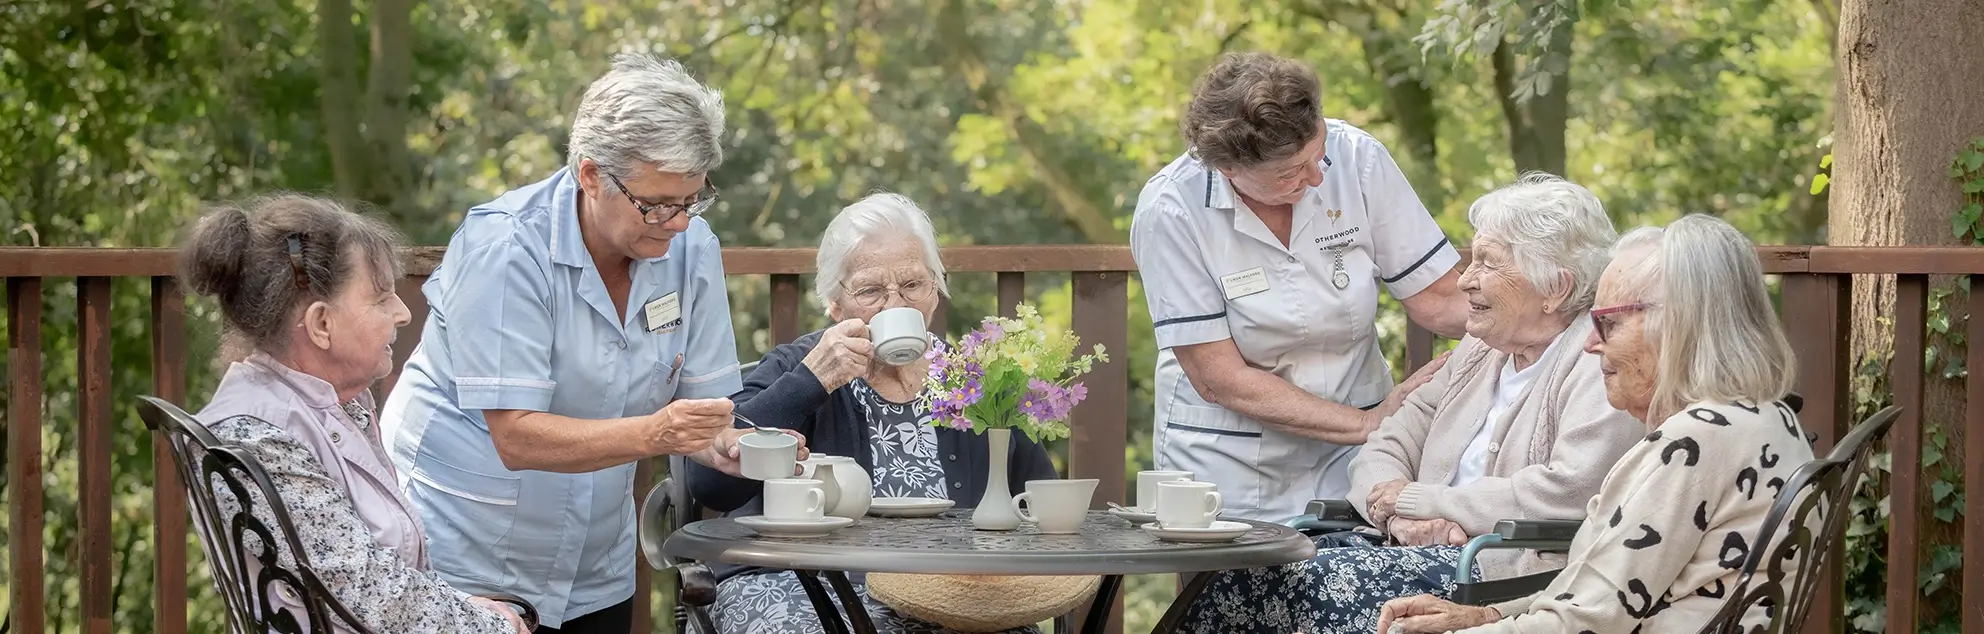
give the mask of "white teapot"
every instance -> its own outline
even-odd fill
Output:
[[[865,515],[872,501],[873,485],[870,475],[851,457],[813,454],[806,460],[801,462],[802,473],[801,477],[821,480],[825,495],[825,515],[858,519]]]

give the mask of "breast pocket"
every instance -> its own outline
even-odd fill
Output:
[[[514,580],[513,575],[494,571],[511,569],[496,563],[505,560],[503,547],[515,524],[521,483],[521,478],[481,473],[453,465],[423,453],[416,456],[413,467],[409,472],[408,495],[422,511],[428,536],[430,558],[436,567],[458,577],[499,576],[504,578],[476,579],[497,588],[510,586]]]

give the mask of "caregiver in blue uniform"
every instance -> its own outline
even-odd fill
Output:
[[[1190,150],[1146,182],[1133,217],[1131,240],[1160,350],[1155,372],[1155,455],[1158,469],[1193,471],[1197,480],[1218,483],[1228,516],[1278,522],[1299,514],[1310,499],[1343,497],[1348,487],[1347,466],[1369,432],[1439,365],[1431,364],[1395,389],[1374,325],[1380,287],[1401,300],[1413,321],[1449,338],[1462,336],[1469,305],[1456,284],[1458,255],[1380,142],[1349,123],[1320,116],[1320,84],[1313,71],[1293,60],[1258,53],[1226,55],[1199,79],[1181,125]]]
[[[734,474],[731,393],[741,389],[718,241],[701,216],[717,195],[705,177],[720,164],[724,116],[721,96],[692,79],[678,63],[625,54],[586,92],[573,124],[567,168],[470,210],[423,290],[431,309],[420,340],[382,410],[384,427],[403,487],[428,531],[433,570],[464,592],[514,592],[541,611],[542,632],[628,632],[632,614],[636,537],[632,496],[635,461],[658,455],[686,455]]]

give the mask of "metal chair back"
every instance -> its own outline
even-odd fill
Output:
[[[1827,457],[1811,461],[1794,472],[1768,513],[1755,544],[1763,547],[1752,548],[1725,605],[1701,631],[1706,634],[1799,632],[1818,591],[1822,573],[1844,533],[1852,497],[1865,471],[1877,439],[1884,437],[1902,409],[1890,406],[1874,414],[1843,437]],[[1754,609],[1761,608],[1768,622],[1758,623],[1753,617]]]
[[[312,569],[289,514],[264,467],[254,457],[238,447],[221,442],[197,420],[169,402],[151,396],[140,396],[139,414],[149,429],[161,432],[188,493],[195,524],[217,591],[224,597],[232,630],[243,632],[277,632],[285,634],[324,633],[342,631],[372,634],[346,607],[339,603]],[[216,494],[219,490],[231,495],[236,508],[224,513]],[[270,527],[257,514],[258,503],[276,523]],[[272,599],[278,595],[301,606],[299,612]],[[278,552],[289,556],[287,565]]]

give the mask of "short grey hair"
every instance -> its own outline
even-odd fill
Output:
[[[949,297],[944,267],[933,227],[926,212],[908,197],[892,193],[874,193],[846,207],[836,215],[824,231],[816,258],[815,295],[823,308],[831,306],[849,272],[846,268],[847,261],[863,244],[890,239],[912,239],[922,248],[924,263],[934,278],[941,296]]]
[[[1652,411],[1668,417],[1694,402],[1747,400],[1760,403],[1779,400],[1792,390],[1795,378],[1795,356],[1773,307],[1753,243],[1731,225],[1715,217],[1693,213],[1664,228],[1643,227],[1628,233],[1618,244],[1614,257],[1633,266],[1617,267],[1626,278],[1618,281],[1621,290],[1655,306],[1646,312],[1645,333],[1660,355]]]
[[[1469,207],[1468,220],[1476,229],[1477,242],[1486,239],[1507,243],[1518,271],[1545,297],[1563,293],[1567,297],[1558,314],[1576,316],[1590,309],[1598,280],[1609,262],[1611,247],[1618,235],[1600,200],[1586,188],[1548,173],[1529,172],[1514,183],[1481,196]]]
[[[624,53],[614,56],[611,69],[588,87],[575,116],[569,141],[568,166],[576,173],[582,159],[591,158],[604,172],[619,178],[631,178],[639,165],[649,165],[662,172],[702,176],[714,170],[723,162],[722,137],[726,118],[721,93],[697,82],[679,62],[644,54]]]

